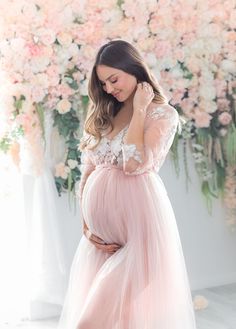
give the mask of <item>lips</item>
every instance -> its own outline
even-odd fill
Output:
[[[116,93],[111,95],[115,96],[113,97],[117,97],[118,96],[120,92]]]

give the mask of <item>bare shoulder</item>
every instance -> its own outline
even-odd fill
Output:
[[[170,118],[177,119],[178,117],[178,113],[176,109],[174,107],[167,103],[159,104],[153,102],[148,106],[147,113],[147,118],[151,118],[156,119],[160,118],[167,119],[172,119]]]

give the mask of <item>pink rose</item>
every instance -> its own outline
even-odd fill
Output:
[[[186,117],[190,118],[190,119],[194,118],[194,102],[192,98],[186,98],[181,101],[181,107]]]
[[[228,99],[222,98],[218,98],[217,101],[217,106],[218,110],[223,111],[229,111],[230,109],[230,101]]]
[[[39,37],[41,42],[45,45],[50,45],[55,42],[56,36],[55,32],[51,29],[42,27],[36,31],[37,36]]]
[[[58,111],[60,114],[64,114],[70,111],[71,107],[71,104],[69,100],[67,99],[63,99],[58,102],[56,107]]]
[[[183,96],[183,90],[175,89],[172,93],[172,101],[174,104],[181,103],[181,99]]]
[[[212,116],[209,114],[205,112],[196,111],[193,116],[194,116],[195,122],[196,127],[201,128],[205,128],[209,127],[211,119],[212,119]]]
[[[26,46],[28,50],[30,57],[39,56],[43,54],[43,52],[42,47],[41,47],[38,45],[34,43],[28,43]]]
[[[229,94],[231,94],[236,93],[236,81],[230,81],[228,85],[228,90]]]
[[[58,163],[55,167],[55,177],[62,177],[63,179],[67,179],[68,175],[69,171],[70,173],[70,169],[67,165],[66,167],[65,164],[61,162],[62,163]]]
[[[62,31],[57,34],[57,39],[62,46],[66,46],[66,47],[70,45],[72,42],[72,36],[71,34],[67,32]]]
[[[201,67],[201,60],[199,58],[195,57],[191,56],[193,57],[190,57],[186,59],[186,63],[188,68],[192,73],[196,74],[200,71]]]
[[[226,93],[227,85],[226,81],[221,79],[215,79],[213,82],[214,86],[216,87],[216,91],[217,97],[224,97]]]
[[[46,95],[46,91],[42,88],[38,86],[37,86],[33,88],[32,87],[31,93],[32,101],[33,101],[37,103],[42,101]]]
[[[228,112],[224,112],[220,114],[218,118],[219,122],[223,125],[227,125],[232,121],[232,117],[231,114],[228,113]]]
[[[168,56],[172,55],[172,48],[170,42],[170,41],[163,40],[159,40],[157,43],[156,48],[155,50],[157,55],[159,58],[162,57]]]
[[[59,71],[59,67],[55,65],[51,64],[53,65],[51,65],[47,68],[46,73],[47,74],[50,86],[56,86],[58,85],[60,80]]]
[[[9,151],[14,164],[18,167],[19,165],[20,159],[19,155],[20,149],[20,144],[18,142],[14,142],[10,147],[10,150]]]

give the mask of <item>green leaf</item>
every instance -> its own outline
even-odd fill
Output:
[[[42,131],[42,135],[45,142],[45,134],[44,119],[44,110],[42,104],[38,103],[35,105],[37,113],[39,118],[40,124]]]
[[[191,73],[186,73],[188,74],[184,74],[184,78],[189,79],[187,80],[191,80],[192,79],[194,75]]]
[[[87,96],[82,96],[81,99],[83,108],[87,108],[89,101],[89,97]]]
[[[179,162],[178,147],[179,137],[178,133],[176,133],[170,150],[171,152],[171,156],[174,164],[175,170],[176,173],[179,178],[180,168]]]
[[[227,136],[226,135],[225,140],[224,147],[225,145],[226,158],[229,166],[230,165],[235,165],[236,163],[236,128],[233,123],[229,128]]]
[[[11,140],[7,137],[5,137],[1,139],[0,142],[0,150],[4,152],[5,153],[7,153],[11,145]]]
[[[226,167],[223,167],[219,164],[216,161],[216,172],[217,186],[221,192],[223,192],[225,184],[226,173],[225,168]]]
[[[79,139],[76,139],[72,137],[73,138],[70,138],[67,142],[66,140],[66,144],[67,144],[69,148],[76,149],[78,148],[79,143]]]
[[[21,126],[15,128],[11,133],[11,135],[10,133],[11,139],[16,140],[20,137],[24,135],[24,130],[22,125],[19,125]]]
[[[68,83],[68,84],[70,87],[71,88],[74,90],[78,90],[79,86],[77,82],[77,81],[74,80],[72,83]]]
[[[187,157],[187,153],[186,140],[184,140],[183,147],[183,156],[184,166],[186,181],[186,189],[188,192],[188,182],[192,182],[191,181],[189,174],[188,164]]]
[[[124,4],[125,1],[123,0],[117,0],[117,6],[121,8],[122,4]]]

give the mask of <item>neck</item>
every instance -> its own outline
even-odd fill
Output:
[[[132,113],[133,111],[133,104],[134,92],[128,99],[124,101],[124,105],[123,108]]]

